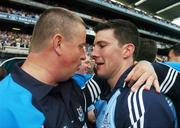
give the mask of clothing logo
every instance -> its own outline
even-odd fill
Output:
[[[103,123],[103,124],[102,128],[110,128],[109,115],[109,114],[108,112],[105,116]]]
[[[79,118],[80,122],[84,121],[84,113],[82,107],[80,106],[81,107],[77,108],[78,116],[79,114],[78,120]]]

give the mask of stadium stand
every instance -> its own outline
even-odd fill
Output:
[[[20,0],[22,1],[16,0],[2,0],[0,7],[0,24],[1,22],[0,29],[0,46],[1,58],[5,59],[12,56],[19,56],[23,55],[23,56],[27,54],[30,42],[31,35],[33,27],[42,11],[46,9],[51,7],[55,7],[59,6],[67,8],[73,11],[82,17],[85,21],[87,25],[87,33],[88,35],[87,42],[92,45],[94,33],[92,29],[97,23],[105,21],[109,19],[113,19],[118,18],[127,19],[131,21],[138,26],[138,29],[140,33],[140,37],[147,38],[154,40],[158,44],[160,44],[158,48],[169,47],[180,42],[180,29],[177,25],[173,24],[168,20],[166,20],[160,17],[145,11],[137,8],[125,0],[121,2],[113,0],[72,0],[74,1],[68,0],[59,1],[51,0]]]

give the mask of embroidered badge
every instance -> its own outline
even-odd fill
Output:
[[[84,113],[82,107],[80,106],[81,107],[77,108],[78,116],[79,114],[78,120],[79,118],[80,122],[83,122],[85,117],[84,118]]]
[[[103,123],[103,124],[102,128],[110,128],[109,115],[109,114],[108,112],[105,116]]]

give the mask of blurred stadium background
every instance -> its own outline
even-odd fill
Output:
[[[94,33],[92,29],[97,23],[105,21],[109,19],[113,19],[120,18],[129,20],[136,24],[140,33],[140,37],[151,39],[155,41],[157,45],[158,49],[162,49],[170,47],[180,42],[180,26],[178,26],[177,22],[180,16],[179,9],[180,11],[180,4],[179,0],[116,0],[57,0],[59,1],[53,0],[0,0],[0,62],[11,57],[18,56],[26,56],[29,48],[33,27],[40,15],[45,9],[58,6],[67,8],[75,12],[83,18],[87,25],[87,36],[88,34],[87,42],[90,46],[93,43]]]

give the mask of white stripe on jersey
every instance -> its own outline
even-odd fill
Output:
[[[129,113],[129,117],[132,125],[133,123],[134,125],[134,121],[132,111],[131,99],[133,92],[130,92],[129,96],[128,97],[128,105]]]
[[[177,77],[178,73],[177,71],[172,68],[170,68],[167,74],[165,79],[162,83],[160,87],[161,91],[162,92],[167,93],[173,85]]]
[[[95,102],[97,98],[98,100],[100,97],[101,92],[100,88],[96,82],[97,81],[93,81],[95,80],[91,78],[87,83],[86,83],[90,92],[92,102]]]
[[[160,87],[161,92],[162,91],[164,87],[164,85],[167,81],[169,78],[170,74],[172,70],[170,67],[166,76],[166,77],[162,83]]]
[[[88,81],[87,85],[88,89],[90,92],[92,102],[94,102],[94,96],[90,85]]]
[[[142,86],[139,90],[134,93],[134,94],[133,96],[133,92],[130,92],[129,96],[128,97],[128,101],[129,117],[131,122],[131,126],[130,127],[132,126],[134,128],[143,128],[144,126],[144,116],[145,110],[143,100],[143,94],[144,86]],[[133,111],[134,109],[135,117],[133,117],[133,116]],[[136,126],[138,125],[138,120],[140,125],[141,126]],[[139,106],[138,104],[139,101]],[[141,113],[142,115],[139,114]]]
[[[164,86],[164,88],[162,89],[163,93],[172,81],[173,77],[175,73],[175,70],[172,69],[170,76],[169,74],[169,79],[168,80]]]
[[[91,79],[93,84],[94,84],[97,90],[98,94],[99,97],[101,93],[101,92],[100,88],[96,82],[96,81],[93,80],[95,79]]]
[[[133,106],[135,113],[135,118],[136,116],[135,120],[139,119],[139,114],[137,102],[136,96],[138,91],[136,91],[133,96],[133,105],[135,106]]]
[[[94,96],[94,100],[98,97],[98,93],[96,88],[94,84],[93,84],[91,80],[89,82],[89,86],[90,84],[92,91],[93,89],[94,94],[93,92]]]
[[[140,101],[141,114],[142,114],[140,118],[140,128],[143,128],[144,126],[144,115],[145,111],[143,99],[143,93],[144,87],[143,85],[140,89],[139,94],[139,103]]]
[[[176,79],[178,75],[178,72],[176,71],[172,81],[169,86],[165,91],[166,94],[171,88],[175,82]]]

